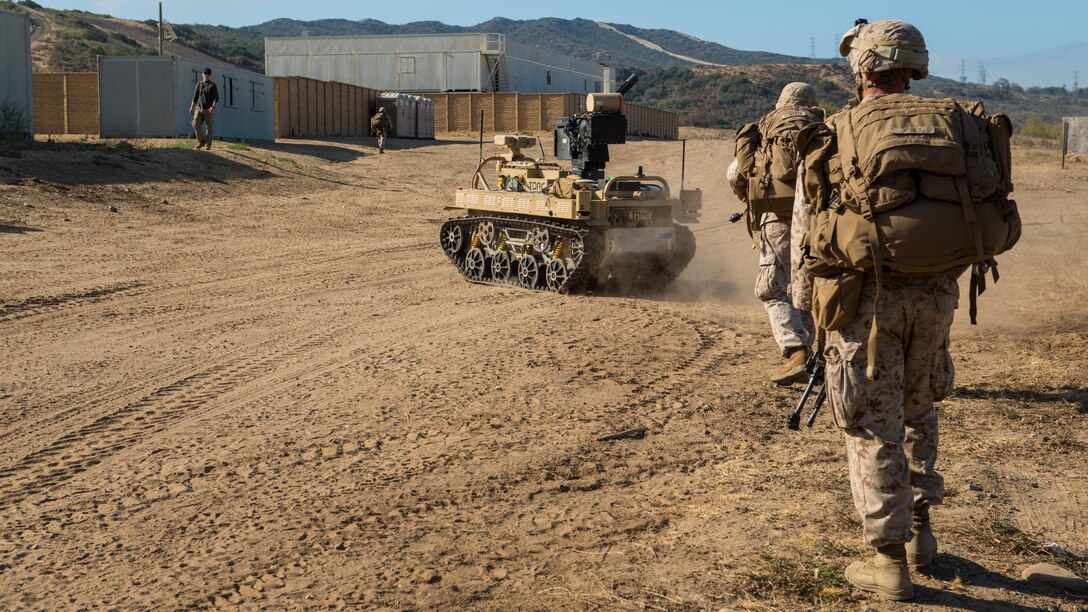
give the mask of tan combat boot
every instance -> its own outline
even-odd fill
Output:
[[[802,348],[795,348],[788,354],[786,362],[781,369],[772,373],[769,379],[775,384],[781,386],[789,386],[804,379],[805,375],[805,366],[807,359],[807,352]]]
[[[878,548],[877,554],[871,560],[854,562],[846,568],[845,576],[852,585],[862,590],[879,594],[896,601],[911,600],[914,596],[913,587],[910,577],[904,544],[895,544]]]
[[[911,566],[920,567],[931,564],[936,554],[938,546],[937,541],[932,532],[929,516],[928,507],[915,512],[913,517],[912,530],[913,537],[911,541],[905,544],[905,548],[908,562]]]

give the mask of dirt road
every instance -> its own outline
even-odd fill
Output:
[[[471,285],[460,280],[436,244],[443,200],[472,173],[475,143],[397,144],[380,157],[369,140],[337,143],[297,142],[200,152],[137,142],[45,144],[0,158],[0,527],[0,608],[257,606],[715,609],[886,606],[844,586],[840,570],[864,551],[849,493],[841,437],[824,416],[812,431],[788,432],[783,424],[801,389],[777,389],[763,381],[777,357],[759,304],[751,293],[757,259],[742,229],[723,220],[737,205],[722,184],[732,149],[730,141],[689,141],[687,183],[707,193],[696,258],[673,289],[658,295],[561,296]],[[1018,195],[1026,224],[1024,244],[1002,259],[1002,280],[982,297],[979,328],[957,321],[953,342],[958,376],[956,395],[942,405],[942,470],[948,483],[947,504],[934,512],[943,551],[934,568],[921,574],[916,603],[952,609],[1084,609],[1085,600],[1019,581],[1020,568],[1052,557],[1039,545],[1055,541],[1072,555],[1088,555],[1088,365],[1084,230],[1088,229],[1088,164],[1060,173],[1051,152],[1019,151]],[[615,150],[614,172],[645,168],[679,181],[678,143],[640,142]],[[649,429],[644,439],[597,442],[602,434],[638,426]],[[1084,575],[1085,564],[1058,559]]]

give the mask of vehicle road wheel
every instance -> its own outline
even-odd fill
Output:
[[[491,275],[493,280],[497,282],[504,282],[510,277],[512,270],[512,264],[510,256],[507,251],[499,251],[494,254],[491,261]]]
[[[467,253],[464,265],[465,276],[470,279],[475,281],[479,281],[485,279],[486,269],[486,258],[483,251],[479,248],[474,248]]]
[[[546,279],[548,287],[553,291],[561,291],[565,286],[569,276],[566,265],[560,258],[549,262],[546,273]]]
[[[540,265],[534,255],[526,255],[520,259],[518,267],[518,279],[521,286],[526,288],[533,289],[537,287],[540,280]]]

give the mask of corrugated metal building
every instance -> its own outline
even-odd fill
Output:
[[[614,70],[600,65],[508,41],[503,34],[436,34],[432,35],[277,37],[265,38],[265,72],[271,76],[300,76],[322,80],[345,82],[370,88],[403,92],[438,92],[461,91],[536,93],[589,92],[610,92],[615,88]]]
[[[24,13],[18,12],[0,11],[0,132],[28,136],[33,133],[33,124],[32,72],[30,50],[30,32],[29,17]]]
[[[174,56],[98,56],[101,137],[170,137],[192,135],[191,116],[188,110],[205,65]],[[211,66],[220,98],[215,114],[214,137],[253,140],[274,140],[274,83],[271,77],[224,66]]]

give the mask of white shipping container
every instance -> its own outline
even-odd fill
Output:
[[[185,137],[193,134],[189,109],[197,82],[201,79],[205,64],[174,56],[99,56],[100,133],[104,137]],[[217,87],[219,98],[215,113],[214,137],[254,140],[274,140],[274,80],[270,77],[225,66],[212,65],[212,78]]]
[[[27,137],[33,133],[32,71],[31,67],[29,17],[24,13],[18,12],[0,11],[0,104],[7,109],[2,118],[5,125],[0,125],[0,131],[11,131]]]

